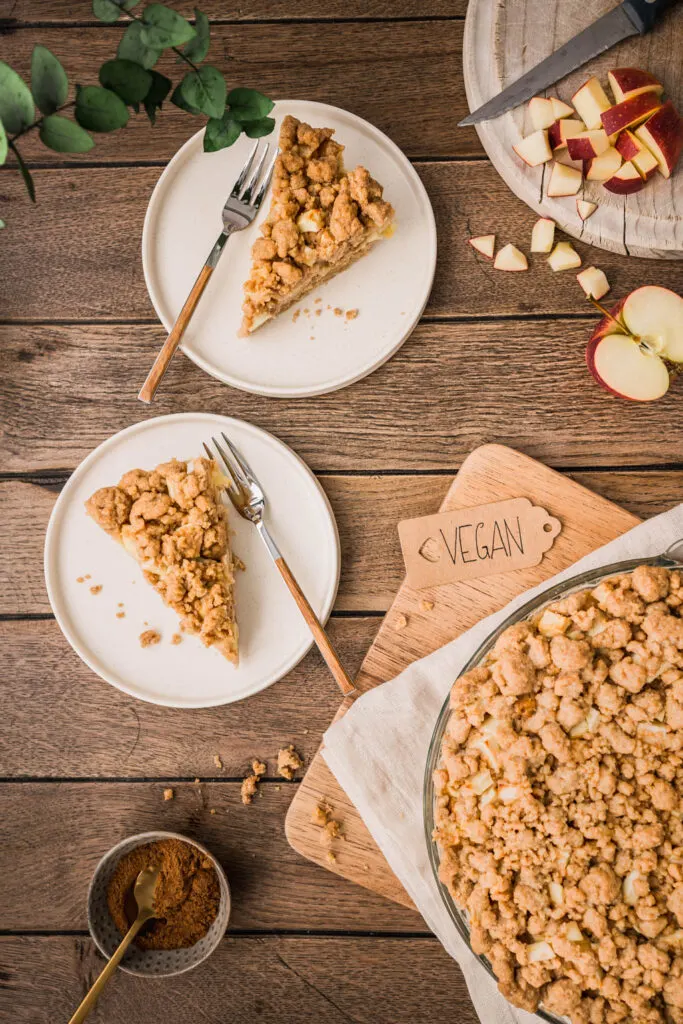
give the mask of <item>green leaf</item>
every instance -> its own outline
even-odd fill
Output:
[[[239,137],[241,133],[241,125],[232,116],[228,109],[221,119],[212,118],[207,123],[204,137],[203,148],[205,152],[215,152],[232,145]]]
[[[0,165],[3,165],[6,161],[8,153],[8,142],[6,133],[1,121],[0,122]]]
[[[145,110],[150,121],[154,126],[156,118],[156,113],[157,109],[161,109],[163,103],[171,89],[172,83],[167,77],[155,71],[151,71],[152,81],[150,88],[144,99]]]
[[[184,98],[182,94],[182,81],[174,90],[171,96],[171,102],[182,110],[195,115],[200,113],[199,109],[189,105]]]
[[[67,76],[59,60],[45,47],[38,45],[33,48],[31,59],[31,89],[36,104],[42,113],[48,115],[53,113],[66,102],[68,91],[68,81]]]
[[[63,153],[80,153],[87,152],[92,149],[95,143],[90,134],[73,121],[58,115],[50,115],[43,120],[39,132],[41,141],[48,147],[56,152]]]
[[[251,138],[259,138],[271,134],[275,126],[275,120],[269,117],[265,117],[255,121],[246,123],[242,125],[243,130],[246,135]]]
[[[87,86],[78,90],[76,100],[75,113],[76,119],[82,127],[97,132],[109,132],[124,127],[128,122],[129,114],[124,102],[111,90],[94,86]]]
[[[226,85],[223,76],[219,70],[209,65],[204,65],[196,71],[189,72],[183,79],[180,85],[181,95],[189,106],[210,117],[221,118],[225,110],[226,102]]]
[[[227,100],[234,118],[241,123],[259,121],[267,116],[274,107],[274,102],[258,91],[245,88],[236,88],[229,93]]]
[[[113,91],[127,104],[139,103],[146,97],[152,84],[152,74],[137,63],[126,59],[120,58],[106,62],[100,69],[99,79],[102,86]]]
[[[152,3],[145,8],[142,15],[143,24],[141,35],[142,40],[146,45],[161,48],[175,47],[181,46],[195,37],[195,29],[187,20],[176,12],[162,4]]]
[[[4,229],[6,227],[6,223],[4,220],[0,219],[0,229]]]
[[[161,56],[162,52],[161,48],[149,46],[141,40],[143,27],[140,22],[134,20],[127,28],[119,43],[117,54],[118,58],[129,60],[146,69],[151,69]]]
[[[92,6],[94,15],[100,20],[105,23],[111,24],[117,21],[122,10],[129,11],[135,7],[139,0],[93,0]]]
[[[36,202],[35,186],[30,172],[25,162],[18,149],[14,143],[10,143],[9,145],[17,160],[19,168],[30,198],[32,202]]]
[[[13,135],[32,123],[34,118],[34,104],[29,88],[17,73],[7,64],[0,60],[0,117],[8,134]]]
[[[183,52],[187,58],[197,64],[201,63],[206,57],[208,53],[210,44],[210,25],[208,17],[202,12],[195,7],[195,37],[184,47]]]

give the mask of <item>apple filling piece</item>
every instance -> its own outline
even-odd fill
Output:
[[[230,547],[226,510],[220,499],[221,476],[214,462],[199,457],[191,463],[174,460],[160,465],[150,472],[138,469],[126,473],[117,485],[99,489],[85,502],[86,512],[138,562],[145,578],[180,617],[182,630],[199,636],[205,646],[214,647],[232,663],[238,662],[238,629],[235,617],[233,556]]]
[[[390,235],[394,214],[392,206],[383,199],[383,188],[362,165],[346,173],[342,162],[343,146],[332,138],[334,129],[315,128],[288,115],[282,122],[279,142],[280,152],[275,165],[270,212],[261,227],[262,236],[252,247],[253,269],[244,287],[243,319],[240,334],[247,335],[282,312],[317,286],[357,262],[381,237]]]

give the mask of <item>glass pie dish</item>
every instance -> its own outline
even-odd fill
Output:
[[[453,680],[481,665],[503,632],[515,624],[527,620],[541,611],[549,604],[561,600],[578,591],[595,587],[601,582],[614,576],[630,572],[643,565],[674,569],[683,566],[683,540],[673,545],[662,555],[622,561],[577,574],[545,589],[505,618],[477,649],[456,675]],[[440,854],[438,846],[434,839],[436,794],[433,778],[435,770],[442,767],[441,755],[442,741],[451,717],[450,688],[440,712],[430,741],[423,786],[423,816],[426,842],[435,882],[447,911],[458,933],[472,951],[468,914],[458,906],[445,884],[439,879]],[[542,1005],[534,1011],[540,1018],[553,1024],[567,1024],[568,1019],[543,1009]],[[497,979],[490,962],[484,955],[473,953],[492,978]]]

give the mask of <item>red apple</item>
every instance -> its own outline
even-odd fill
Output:
[[[683,122],[672,102],[668,101],[660,107],[646,123],[636,130],[636,135],[653,154],[658,162],[660,171],[665,178],[669,178],[680,156],[683,146]]]
[[[608,74],[609,84],[617,104],[626,99],[647,92],[652,91],[659,95],[663,92],[663,87],[652,74],[637,68],[626,67],[612,70]]]
[[[625,100],[602,112],[601,117],[602,126],[607,134],[611,136],[623,130],[641,124],[662,105],[657,93],[646,92]]]
[[[579,116],[585,123],[589,130],[601,127],[601,114],[611,106],[610,101],[596,77],[591,77],[572,97],[572,102]]]
[[[604,153],[610,146],[609,140],[604,130],[600,129],[582,132],[567,139],[567,148],[569,156],[576,160],[589,160]]]
[[[634,156],[643,150],[644,146],[636,136],[630,130],[626,129],[620,133],[615,143],[615,147],[625,161],[632,160]]]
[[[568,137],[578,134],[584,130],[585,126],[583,122],[575,119],[567,118],[555,120],[548,130],[548,137],[550,145],[553,149],[566,146]]]
[[[645,183],[641,175],[633,163],[627,162],[610,178],[603,183],[605,189],[615,194],[626,195],[632,194],[639,191],[643,188]]]
[[[636,290],[614,306],[609,317],[604,317],[595,328],[586,350],[586,361],[590,371],[601,386],[616,395],[637,401],[651,401],[663,396],[669,388],[670,376],[664,360],[677,363],[683,362],[683,298],[668,289],[656,286],[644,286]],[[615,319],[624,323],[625,333]]]

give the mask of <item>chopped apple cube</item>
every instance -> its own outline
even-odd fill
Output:
[[[531,252],[542,253],[550,253],[554,244],[555,221],[549,218],[541,218],[535,224],[532,230],[531,244],[530,248]]]
[[[584,200],[577,199],[576,201],[577,211],[582,221],[586,220],[594,213],[598,206],[598,204]]]
[[[571,117],[573,117],[575,113],[574,108],[556,97],[550,97],[550,103],[551,103],[555,119],[561,119]]]
[[[528,165],[533,167],[546,162],[552,158],[552,151],[548,139],[548,132],[545,130],[538,130],[512,147],[519,157]]]
[[[646,92],[625,100],[603,111],[601,115],[602,126],[609,136],[634,126],[639,125],[655,112],[661,105],[659,97],[656,93]]]
[[[622,162],[622,158],[620,154],[614,147],[610,147],[606,152],[590,161],[586,175],[587,180],[604,181],[609,179],[617,172],[620,167]]]
[[[524,271],[528,269],[528,262],[526,256],[517,248],[513,244],[508,244],[500,249],[495,258],[494,265],[495,269],[506,271]]]
[[[581,257],[569,242],[559,242],[548,258],[548,262],[552,270],[555,272],[566,270],[581,266]]]
[[[527,947],[528,963],[534,963],[554,959],[555,953],[553,949],[547,941],[544,940],[532,943]]]
[[[569,156],[574,159],[588,160],[600,155],[610,147],[610,143],[606,133],[603,129],[597,129],[579,133],[578,135],[567,138],[567,148]]]
[[[550,197],[556,197],[574,195],[579,191],[583,179],[582,172],[555,162],[553,165],[546,194]]]
[[[573,942],[582,942],[584,937],[575,921],[570,921],[567,925],[565,933],[566,939]]]
[[[478,795],[482,794],[493,785],[493,779],[489,771],[488,770],[477,773],[471,780],[472,790]]]
[[[559,147],[553,151],[554,159],[560,164],[575,169],[582,173],[584,169],[584,160],[573,160],[569,155],[567,147]]]
[[[624,878],[622,885],[622,893],[624,898],[624,902],[633,907],[638,901],[639,897],[635,887],[635,882],[642,877],[641,873],[634,869],[629,872]]]
[[[534,130],[541,130],[549,128],[556,118],[551,100],[541,97],[534,97],[529,102],[528,109],[531,122]]]
[[[567,146],[568,138],[576,135],[585,130],[585,126],[582,120],[570,119],[558,119],[552,124],[548,130],[549,143],[553,150]]]
[[[564,893],[563,886],[559,883],[554,881],[549,883],[548,888],[551,902],[556,906],[563,904]]]
[[[598,300],[610,291],[610,286],[605,274],[601,269],[592,266],[583,270],[577,275],[577,279],[586,296]]]
[[[572,102],[577,112],[589,129],[601,128],[601,114],[611,106],[610,101],[596,77],[592,77],[573,95]]]
[[[545,608],[539,620],[538,625],[539,632],[546,636],[550,637],[563,634],[571,623],[571,618]]]
[[[658,170],[659,165],[656,157],[647,149],[644,148],[633,157],[631,161],[639,172],[645,182]]]
[[[628,128],[619,133],[615,147],[625,161],[632,160],[635,155],[644,149],[644,145]]]
[[[608,72],[608,81],[616,103],[620,103],[624,100],[645,92],[653,91],[659,96],[663,91],[663,87],[654,76],[647,72],[637,68],[619,68]]]
[[[636,135],[653,154],[658,161],[660,172],[668,179],[677,163],[683,149],[683,121],[672,103],[668,101],[659,108],[646,123],[636,130]]]
[[[473,246],[473,248],[488,258],[493,258],[495,247],[495,234],[489,234],[491,235],[479,236],[469,239],[469,244]]]
[[[645,183],[642,177],[633,163],[627,162],[609,179],[603,183],[606,190],[619,195],[628,195],[639,191],[643,188]]]

